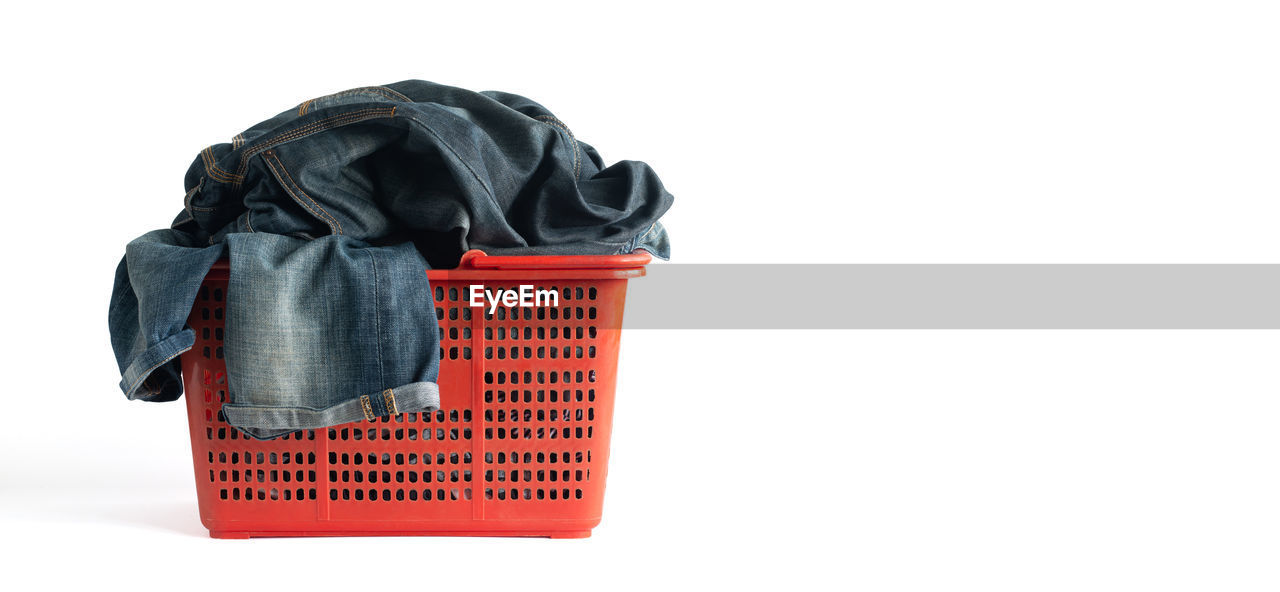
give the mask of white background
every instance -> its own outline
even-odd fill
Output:
[[[303,100],[347,88],[414,78],[526,95],[546,105],[606,158],[649,161],[677,198],[667,218],[677,262],[1276,262],[1280,158],[1280,14],[1269,2],[1076,2],[694,3],[537,3],[462,8],[428,3],[47,3],[8,6],[0,27],[4,70],[0,162],[6,219],[0,313],[5,420],[0,435],[0,586],[10,589],[123,581],[129,589],[299,589],[327,584],[392,589],[610,589],[726,585],[874,590],[1259,590],[1280,587],[1280,434],[1275,332],[710,332],[630,331],[625,337],[605,520],[590,539],[576,541],[428,538],[214,541],[198,523],[183,406],[126,402],[108,343],[105,314],[114,267],[128,239],[168,223],[181,207],[182,175],[198,151]],[[746,277],[713,298],[768,296],[770,278]]]

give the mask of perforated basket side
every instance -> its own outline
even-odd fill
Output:
[[[432,413],[408,414],[295,433],[267,443],[248,439],[226,423],[219,410],[229,397],[222,351],[226,272],[218,268],[207,277],[189,321],[197,335],[196,346],[182,357],[201,519],[215,537],[384,534],[470,534],[584,536],[600,521],[607,467],[618,349],[626,280],[618,277],[566,278],[563,270],[458,270],[430,273],[441,340],[441,410]],[[475,283],[494,290],[522,283],[557,292],[560,304],[554,308],[501,307],[492,313],[468,306],[465,290]],[[485,275],[503,275],[500,281],[485,282]]]

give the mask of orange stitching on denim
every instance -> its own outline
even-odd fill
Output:
[[[656,221],[651,224],[651,225],[645,234],[640,237],[640,240],[644,240],[650,237],[657,229],[658,222]]]
[[[222,182],[227,182],[238,183],[243,177],[228,172],[220,168],[216,163],[211,146],[204,149],[201,154],[205,165],[206,172],[216,180]]]
[[[277,144],[303,136],[313,132],[327,129],[326,125],[341,119],[358,117],[372,111],[382,111],[386,108],[369,108],[346,113],[335,115],[280,134],[247,151],[242,155],[240,164],[237,171],[242,171],[246,168],[248,159],[260,152]]]
[[[393,391],[392,389],[387,389],[382,392],[384,404],[390,415],[396,415],[400,413],[396,404]]]
[[[233,149],[237,149],[245,144],[245,139],[242,132],[233,137],[232,141],[232,145]]]
[[[360,401],[364,415],[366,420],[373,421],[377,419],[373,414],[369,395],[360,395]]]
[[[283,187],[292,198],[318,218],[326,221],[332,231],[339,235],[344,234],[340,223],[312,198],[304,192],[300,186],[296,183],[273,151],[268,151],[263,154],[264,160]],[[312,209],[299,199],[299,194],[313,204],[316,209]]]
[[[575,181],[580,173],[579,147],[575,137],[566,124],[551,115],[541,115],[533,118],[543,122],[563,129],[569,137],[573,149],[574,171]]]
[[[313,100],[319,100],[364,93],[377,94],[390,99],[408,102],[414,102],[410,98],[394,90],[381,86],[372,86],[368,87],[360,87],[343,91],[320,97]]]
[[[333,127],[357,122],[369,118],[394,115],[395,107],[389,108],[368,108],[332,116],[281,134],[245,152],[242,156],[237,172],[243,172],[247,165],[248,159],[260,152],[275,145]],[[344,121],[338,124],[338,120],[352,119],[354,121]]]
[[[250,159],[257,154],[278,144],[303,137],[312,133],[373,118],[394,116],[396,107],[380,107],[378,108],[367,108],[332,116],[280,134],[256,146],[245,151],[241,156],[240,163],[235,174],[242,180]]]
[[[212,145],[202,150],[200,154],[207,174],[212,177],[217,181],[224,182],[235,182],[234,176],[219,168],[215,163],[212,151]]]
[[[376,94],[386,98],[408,102],[413,102],[411,99],[404,95],[386,87],[374,86],[376,87],[362,87],[334,93],[305,101],[299,107],[298,116],[305,115],[312,105],[318,101],[338,97],[364,93]]]

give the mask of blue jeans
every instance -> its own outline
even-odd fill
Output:
[[[673,201],[652,170],[642,162],[624,161],[605,167],[598,153],[543,107],[523,97],[499,92],[478,93],[421,81],[408,81],[380,87],[359,88],[307,101],[200,153],[187,173],[184,207],[169,229],[153,231],[131,242],[117,271],[108,321],[126,397],[154,401],[175,400],[182,392],[177,356],[191,347],[195,337],[185,323],[202,278],[218,258],[231,259],[225,351],[229,383],[227,421],[258,439],[398,412],[427,411],[439,405],[435,382],[439,366],[437,326],[425,269],[454,267],[464,251],[478,248],[490,254],[619,254],[642,248],[666,259],[670,243],[659,219]]]

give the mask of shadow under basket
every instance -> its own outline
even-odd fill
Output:
[[[408,413],[325,428],[302,430],[269,442],[249,439],[225,422],[220,412],[229,390],[222,347],[228,272],[226,262],[217,263],[205,279],[188,323],[196,332],[195,345],[182,358],[200,517],[212,537],[415,535],[588,537],[601,518],[612,421],[618,350],[627,279],[642,276],[650,255],[496,257],[474,251],[466,254],[457,269],[427,271],[441,329],[440,410],[430,413]],[[469,285],[513,289],[524,284],[559,294],[556,307],[499,307],[494,313],[468,306]]]

